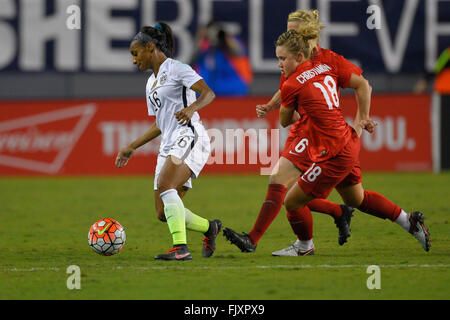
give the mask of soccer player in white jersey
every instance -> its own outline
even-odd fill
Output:
[[[198,111],[206,106],[214,100],[215,95],[205,82],[190,66],[170,58],[173,54],[173,39],[171,29],[167,24],[160,22],[154,27],[143,27],[133,39],[130,45],[130,52],[133,57],[133,62],[142,71],[151,69],[153,73],[148,80],[146,88],[146,97],[149,116],[156,116],[156,121],[145,134],[134,141],[120,151],[115,162],[119,168],[125,166],[135,150],[160,135],[162,136],[155,172],[154,190],[155,194],[155,205],[158,217],[162,221],[166,221],[173,238],[173,248],[166,253],[157,255],[154,259],[165,260],[191,260],[192,256],[187,247],[186,229],[204,233],[202,256],[209,257],[214,253],[216,237],[222,226],[220,219],[210,221],[195,214],[185,207],[182,201],[182,197],[192,186],[191,178],[197,178],[208,159],[210,152],[210,139],[205,129],[201,123]],[[200,95],[196,100],[196,91]]]

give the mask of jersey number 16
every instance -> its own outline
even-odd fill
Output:
[[[157,95],[157,91],[154,91],[152,95],[148,97],[150,98],[149,99],[154,108],[154,112],[156,113],[161,107],[161,100],[159,99]]]

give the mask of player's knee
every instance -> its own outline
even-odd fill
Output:
[[[269,184],[277,184],[281,185],[288,186],[290,181],[287,179],[286,175],[283,174],[279,172],[273,172],[270,177],[269,180]]]
[[[287,210],[289,211],[298,209],[300,207],[298,203],[295,198],[291,197],[286,197],[284,201],[284,205],[286,209]]]
[[[163,222],[166,222],[166,219],[164,211],[164,206],[163,202],[158,199],[159,200],[155,201],[155,206],[156,216],[158,219],[159,220]],[[156,194],[155,196],[157,196]]]
[[[158,191],[160,194],[168,190],[172,189],[176,189],[176,187],[169,183],[167,183],[163,181],[158,181],[157,186]]]
[[[350,206],[354,208],[359,208],[362,204],[364,200],[365,194],[364,192],[360,193],[357,193],[353,194],[353,196],[345,200],[346,205]]]
[[[343,200],[345,204],[346,205],[355,208],[359,208],[363,201],[363,198],[357,197],[346,197],[348,198],[343,198]]]
[[[362,198],[361,200],[357,199],[351,199],[350,201],[346,201],[346,205],[354,208],[358,208],[360,207],[362,203]]]
[[[277,173],[272,173],[270,176],[269,180],[269,184],[279,184],[279,179],[277,175]]]
[[[365,196],[365,192],[361,193],[363,194],[359,194],[355,196],[352,200],[352,207],[357,208],[358,208],[363,204]]]
[[[159,221],[164,222],[168,221],[166,219],[166,215],[164,213],[164,206],[157,206],[156,209],[156,217],[157,217]]]
[[[343,200],[346,205],[355,208],[359,208],[363,202],[365,197],[365,193],[364,189],[360,186],[356,185],[357,186],[353,186],[350,188],[339,188],[336,190],[340,193]]]
[[[166,218],[165,216],[164,209],[162,208],[158,208],[156,211],[157,218],[162,222],[166,222]]]

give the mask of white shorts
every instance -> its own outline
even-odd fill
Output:
[[[155,170],[154,190],[157,190],[157,184],[160,171],[161,171],[168,156],[171,155],[184,162],[191,170],[191,178],[183,185],[191,190],[192,186],[192,178],[197,178],[208,160],[210,153],[210,138],[208,135],[206,130],[201,123],[195,123],[186,130],[180,131],[177,135],[175,142],[168,153],[169,154],[158,154],[157,163]]]

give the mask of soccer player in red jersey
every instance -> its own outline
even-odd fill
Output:
[[[318,59],[311,59],[313,51],[308,40],[315,37],[317,32],[313,25],[302,27],[301,33],[291,30],[281,35],[276,44],[276,51],[281,71],[286,79],[281,88],[280,124],[286,127],[297,120],[296,111],[307,114],[306,122],[298,132],[298,137],[304,139],[304,151],[311,163],[309,167],[286,194],[284,203],[288,213],[297,224],[290,223],[303,248],[310,248],[310,254],[314,254],[314,246],[312,242],[312,219],[310,210],[307,205],[311,201],[318,198],[325,199],[335,187],[345,203],[366,213],[396,222],[415,237],[427,252],[430,248],[430,235],[424,224],[423,214],[419,212],[408,214],[381,194],[363,189],[359,158],[360,144],[359,137],[364,129],[373,134],[377,123],[370,119],[371,86],[361,75],[363,71],[333,52],[321,52],[322,57]],[[347,87],[355,89],[358,102],[358,109],[353,128],[344,120],[340,106],[338,87]]]
[[[359,209],[364,212],[380,218],[395,221],[417,238],[425,250],[429,250],[429,235],[423,224],[423,219],[420,213],[413,213],[409,215],[379,194],[362,189],[359,162],[352,171],[353,175],[346,178],[349,185],[348,191],[354,189],[359,195],[359,201],[348,201],[347,204],[353,204]],[[325,62],[331,60],[342,64],[339,69],[347,72],[346,79],[337,85],[345,87],[355,87],[355,83],[350,83],[350,78],[358,76],[362,86],[356,92],[358,103],[364,104],[364,99],[368,96],[369,106],[371,89],[366,80],[361,76],[362,71],[342,57],[329,50],[323,49],[318,46],[318,37],[309,40],[313,52],[311,59],[317,63],[321,60]],[[307,141],[304,137],[296,137],[296,132],[300,132],[302,121],[297,121],[292,127],[283,155],[292,161],[302,172],[306,172],[312,164],[311,160],[305,158]],[[308,236],[298,236],[301,219],[294,212],[288,212],[288,219],[292,228],[299,239],[292,245],[287,248],[274,252],[273,255],[281,255],[296,256],[314,253],[314,245]],[[323,27],[318,20],[318,11],[299,10],[290,14],[288,20],[288,30],[301,30],[304,25],[312,26],[316,29],[315,33],[319,34]],[[267,105],[257,105],[257,113],[259,117],[263,117],[268,113],[280,107],[281,91],[278,91]],[[244,251],[255,248],[247,234],[238,234],[230,229],[228,236]],[[330,208],[333,203],[320,202],[316,199],[307,203],[310,209],[321,206]],[[373,130],[374,123],[361,121],[359,112],[354,122],[362,124],[369,130]],[[254,229],[265,220],[263,207],[255,225]],[[289,162],[280,158],[280,172],[289,170],[289,166],[282,165]],[[266,230],[278,212],[278,210],[269,222],[264,225]],[[282,75],[280,83],[280,89],[287,78]],[[359,135],[362,131],[362,126],[354,126]],[[331,94],[331,99],[339,99],[339,94]],[[304,110],[301,119],[305,122],[307,117]],[[295,153],[303,156],[296,159],[292,157]],[[312,231],[312,218],[309,225]],[[291,170],[291,174],[295,176],[295,171]],[[307,235],[310,228],[305,228]],[[313,211],[323,212],[327,210],[317,210]],[[271,192],[269,187],[268,197]],[[308,239],[302,242],[302,238]],[[365,92],[361,88],[366,88]],[[267,199],[265,203],[271,200]]]
[[[296,114],[298,120],[292,126],[283,151],[280,158],[273,171],[270,178],[267,194],[256,221],[251,231],[247,234],[240,234],[229,228],[224,228],[224,236],[244,252],[253,252],[256,248],[258,242],[280,211],[283,203],[286,192],[309,167],[310,161],[304,156],[305,140],[297,136],[298,132],[306,122],[307,117],[305,113]],[[323,199],[318,199],[308,203],[308,207],[313,211],[327,214],[334,218],[335,223],[339,230],[338,244],[343,245],[350,235],[350,224],[353,208],[345,205],[339,205]],[[318,55],[322,50],[318,45],[320,32],[324,27],[320,22],[317,10],[299,10],[289,15],[287,24],[288,30],[296,30],[306,23],[315,26],[317,33],[317,37],[310,40]],[[280,90],[273,97],[269,103],[265,105],[258,105],[256,109],[258,117],[264,117],[267,113],[280,107]],[[309,251],[297,250],[288,254],[301,255]],[[288,213],[288,219],[291,224],[297,224],[297,221],[290,219],[292,218]],[[286,79],[282,74],[280,81],[280,89]]]

